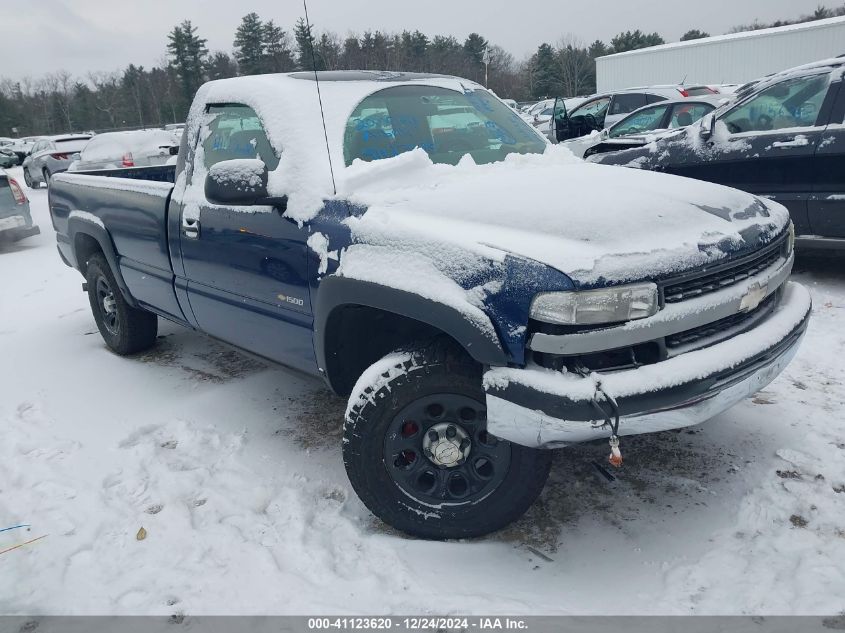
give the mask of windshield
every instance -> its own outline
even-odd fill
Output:
[[[456,164],[467,153],[479,164],[495,162],[512,153],[543,153],[547,144],[514,111],[485,90],[478,89],[461,93],[448,89],[429,86],[396,86],[371,94],[360,103],[347,122],[344,139],[344,160],[348,167],[356,158],[367,162],[391,157],[421,147],[435,163]]]

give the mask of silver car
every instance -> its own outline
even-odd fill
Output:
[[[23,171],[24,179],[28,187],[35,188],[43,184],[48,184],[52,175],[67,170],[73,160],[73,156],[82,150],[90,139],[91,135],[60,135],[62,136],[43,137],[36,141],[30,153],[23,162]]]
[[[100,133],[87,143],[69,167],[68,171],[87,171],[156,166],[167,164],[173,157],[170,149],[179,147],[181,131],[168,131],[159,129]]]
[[[29,201],[18,183],[2,169],[0,169],[0,242],[14,241],[40,233],[40,229],[33,224],[30,212]]]

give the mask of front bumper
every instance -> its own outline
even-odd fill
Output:
[[[610,436],[603,420],[597,420],[591,399],[597,396],[596,381],[600,380],[602,390],[617,400],[620,416],[619,435],[630,435],[691,426],[710,419],[763,388],[778,376],[794,356],[809,320],[811,305],[810,293],[801,285],[791,282],[786,285],[782,302],[770,315],[751,330],[709,347],[679,355],[661,362],[633,369],[584,377],[541,368],[492,368],[485,373],[484,381],[487,403],[488,430],[497,436],[525,446],[551,448]]]

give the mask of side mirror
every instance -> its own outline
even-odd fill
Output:
[[[226,204],[247,206],[257,204],[268,197],[267,189],[268,171],[264,162],[259,159],[233,159],[216,163],[208,171],[204,187],[205,196],[208,201],[215,204]]]
[[[179,153],[179,149],[180,149],[178,145],[174,146],[169,147],[169,155],[172,156],[177,156]]]
[[[81,160],[81,153],[77,152],[77,153],[72,154],[72,156],[70,157],[72,161],[77,161]]]
[[[701,127],[699,133],[701,138],[705,140],[710,139],[713,135],[715,130],[716,118],[712,113],[705,116],[702,120]]]
[[[601,132],[599,137],[603,140],[607,139],[609,136],[609,130],[608,128],[604,128]]]

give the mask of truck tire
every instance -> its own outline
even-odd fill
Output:
[[[90,305],[98,328],[106,344],[119,355],[128,355],[148,349],[154,345],[157,335],[158,318],[155,314],[134,308],[128,304],[123,296],[107,261],[102,254],[94,254],[88,262],[86,277]]]
[[[349,480],[364,505],[384,522],[412,536],[438,540],[476,537],[497,531],[521,517],[541,493],[550,471],[551,453],[502,441],[487,433],[485,397],[481,385],[481,367],[465,355],[439,343],[391,353],[366,370],[350,396],[343,436],[343,457]]]

